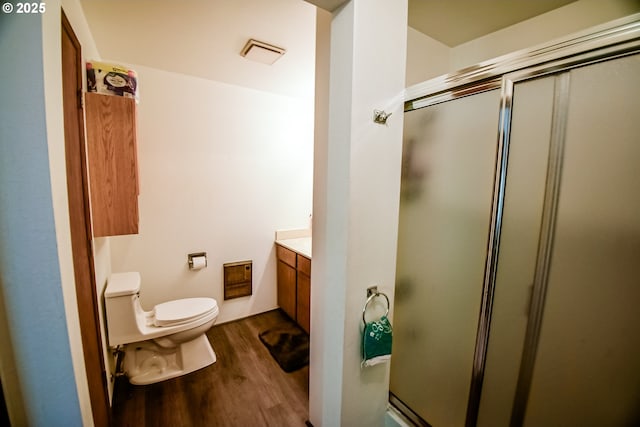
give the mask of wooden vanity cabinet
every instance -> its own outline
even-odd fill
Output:
[[[311,260],[289,249],[276,244],[277,266],[277,293],[278,305],[291,319],[296,321],[300,327],[308,333],[310,332],[310,280]]]
[[[133,234],[137,234],[139,221],[138,210],[138,197],[139,193],[137,159],[136,122],[136,107],[135,100],[130,98],[92,93],[85,93],[86,130],[87,134],[87,149],[93,232],[94,237]]]

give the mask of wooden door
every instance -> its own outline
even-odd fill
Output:
[[[85,364],[94,423],[96,427],[109,426],[109,406],[98,312],[93,256],[91,242],[91,232],[84,133],[84,123],[82,109],[82,73],[81,46],[63,11],[62,16],[62,50],[63,102],[67,183],[72,247],[78,309]]]

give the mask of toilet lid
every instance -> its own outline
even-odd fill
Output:
[[[217,308],[217,303],[215,299],[209,298],[187,298],[167,302],[156,305],[154,309],[154,318],[153,322],[155,326],[168,326],[191,321],[208,314]]]

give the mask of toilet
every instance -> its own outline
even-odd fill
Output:
[[[150,384],[186,374],[216,363],[216,356],[205,334],[214,325],[219,312],[216,300],[212,298],[189,298],[174,300],[156,305],[151,311],[143,311],[139,298],[141,275],[137,272],[113,273],[109,278],[104,292],[109,346],[113,347],[124,346],[124,371],[132,384],[141,385]]]

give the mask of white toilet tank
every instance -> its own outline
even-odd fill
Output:
[[[122,273],[114,273],[109,277],[105,291],[105,298],[110,298],[134,294],[140,291],[141,277],[139,272],[126,272]]]
[[[114,346],[131,342],[139,339],[140,333],[137,327],[137,316],[144,316],[144,312],[139,303],[139,294],[141,283],[141,275],[137,272],[126,272],[124,273],[115,273],[110,276],[104,293],[107,322],[107,332],[110,346]]]

